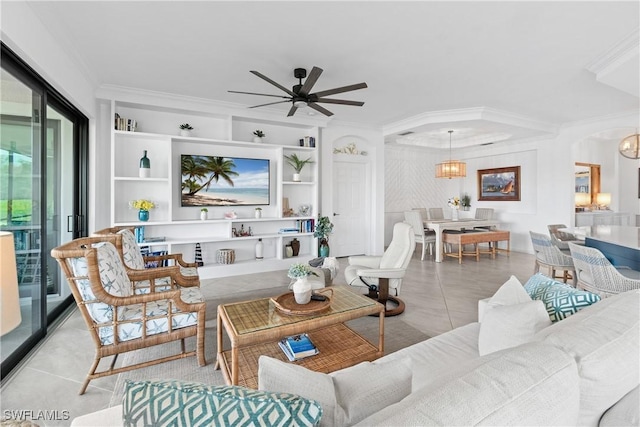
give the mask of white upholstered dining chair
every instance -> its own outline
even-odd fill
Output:
[[[442,208],[429,208],[428,211],[430,220],[440,220],[444,219],[444,215],[443,210]]]
[[[435,232],[432,230],[424,228],[424,222],[420,213],[418,210],[404,211],[405,222],[412,226],[414,233],[416,244],[420,243],[422,246],[421,260],[424,260],[427,245],[429,248],[429,254],[433,256],[433,249],[435,245],[436,237]]]

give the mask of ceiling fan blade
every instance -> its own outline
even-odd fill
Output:
[[[325,103],[338,104],[356,106],[363,106],[365,102],[355,101],[346,100],[327,98],[318,98],[313,100],[315,101],[313,102],[320,102]]]
[[[334,114],[333,113],[317,104],[311,102],[307,104],[309,105],[307,106],[327,116],[331,116]]]
[[[356,90],[366,88],[368,87],[366,83],[362,83],[356,84],[351,85],[328,90],[319,92],[312,94],[318,97],[322,97],[335,94]]]
[[[257,71],[252,70],[250,72],[268,82],[282,90],[292,96],[296,96],[296,94],[290,90],[279,84]]]
[[[230,90],[227,92],[231,93],[246,94],[253,95],[266,96],[282,98],[289,99],[290,97],[279,95],[266,94],[249,92],[238,91],[234,91]]]
[[[248,107],[249,108],[255,108],[260,107],[277,104],[289,102],[291,102],[290,100],[286,100],[284,101],[280,101],[269,103],[252,106]]]
[[[287,117],[293,116],[297,110],[297,107],[294,105],[293,104],[287,115]]]
[[[299,94],[303,96],[307,96],[319,78],[323,71],[321,68],[314,66],[305,81],[305,82],[299,92]]]

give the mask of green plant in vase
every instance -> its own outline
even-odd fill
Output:
[[[332,224],[327,216],[319,216],[315,226],[314,237],[319,238],[319,253],[318,251],[320,257],[325,257],[329,256],[330,249],[328,243],[328,237],[332,232],[334,224]]]
[[[466,193],[461,197],[461,205],[463,208],[463,210],[467,211],[470,209],[471,205],[471,200],[470,196]]]
[[[311,158],[303,159],[299,158],[295,152],[288,156],[286,154],[284,157],[289,165],[297,172],[293,174],[293,181],[298,182],[300,181],[300,174],[305,165],[314,163]]]

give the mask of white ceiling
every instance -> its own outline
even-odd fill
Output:
[[[196,97],[249,106],[278,100],[273,98],[227,93],[227,89],[280,95],[279,90],[248,72],[255,69],[286,87],[294,85],[293,69],[319,67],[325,69],[313,91],[323,90],[365,81],[369,88],[334,96],[366,102],[362,107],[323,104],[335,113],[332,120],[372,125],[383,129],[387,141],[394,142],[400,132],[416,132],[405,143],[448,148],[448,129],[454,129],[454,147],[556,134],[562,124],[638,109],[640,1],[472,2],[440,1],[382,2],[366,1],[344,2],[143,1],[139,2],[89,1],[28,1],[55,38],[68,48],[97,86],[115,85]],[[270,106],[285,117],[290,104]],[[11,2],[3,2],[3,20],[11,10]]]

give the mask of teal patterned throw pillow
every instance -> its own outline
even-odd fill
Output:
[[[175,427],[212,426],[315,426],[319,424],[323,409],[318,402],[290,394],[259,391],[237,386],[213,386],[197,383],[183,382],[175,380],[141,381],[126,380],[123,404],[123,426],[170,426]]]
[[[596,302],[600,301],[601,297],[588,291],[580,290],[561,282],[552,279],[539,273],[537,273],[530,278],[524,286],[525,289],[533,300],[541,300],[545,305],[547,311],[552,322],[557,322]]]

